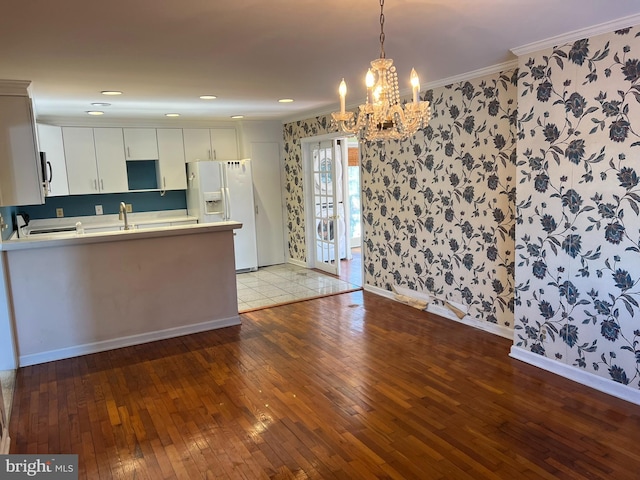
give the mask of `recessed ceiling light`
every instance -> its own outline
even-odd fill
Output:
[[[277,100],[279,101],[277,102],[281,103],[290,103],[294,102],[294,100],[290,98],[285,98]]]
[[[233,119],[241,119],[245,117],[242,115],[235,115],[230,117]]]
[[[202,95],[198,98],[205,100],[212,100],[218,98],[214,95]]]
[[[101,111],[87,111],[86,113],[90,115],[97,116],[103,115],[105,113]]]
[[[99,102],[95,102],[90,104],[93,106],[102,107],[108,107],[112,105],[109,103]]]
[[[106,95],[114,96],[119,95],[120,95],[124,92],[120,91],[102,91],[101,94]]]
[[[168,113],[164,115],[167,117],[178,117],[181,115],[178,113]]]

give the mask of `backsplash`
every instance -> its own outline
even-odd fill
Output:
[[[34,205],[15,207],[17,211],[27,213],[31,219],[39,219],[56,218],[56,209],[63,208],[64,217],[88,216],[95,215],[95,205],[102,205],[103,214],[118,214],[120,201],[132,205],[133,212],[143,212],[186,209],[186,191],[182,190],[166,191],[164,197],[158,191],[148,192],[139,192],[115,194],[103,194],[77,195],[58,197],[47,197],[44,205]]]
[[[12,233],[13,229],[12,228],[12,216],[15,211],[15,207],[0,207],[0,214],[4,221],[10,227],[4,230],[0,230],[2,240],[7,240]]]

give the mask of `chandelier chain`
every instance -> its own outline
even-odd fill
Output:
[[[385,19],[383,11],[384,5],[384,0],[380,0],[380,8],[381,6],[380,15],[380,27],[381,31],[380,36],[380,58],[386,58],[385,56],[384,45],[385,36],[384,29],[384,23]]]

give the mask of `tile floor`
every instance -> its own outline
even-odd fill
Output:
[[[320,296],[345,292],[359,289],[359,286],[314,270],[290,264],[282,264],[261,268],[255,272],[237,274],[238,308],[240,312],[307,299]]]

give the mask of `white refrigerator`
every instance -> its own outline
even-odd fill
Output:
[[[230,161],[200,161],[187,163],[187,177],[188,181],[187,196],[187,207],[189,215],[197,217],[199,223],[207,223],[232,220],[243,223],[242,228],[234,230],[234,240],[236,271],[241,272],[258,270],[254,198],[251,168],[251,161],[247,159]]]

